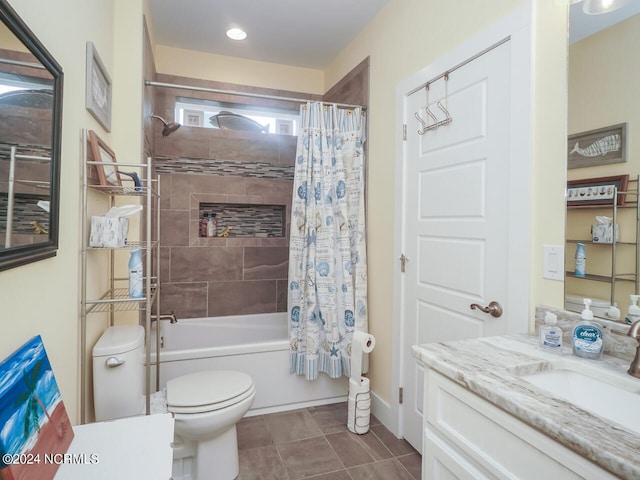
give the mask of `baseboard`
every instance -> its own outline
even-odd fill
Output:
[[[399,433],[399,428],[397,416],[393,414],[391,406],[383,400],[373,391],[371,393],[371,413],[390,431],[399,438],[398,431]]]
[[[330,397],[311,401],[290,403],[290,404],[279,405],[248,410],[250,411],[244,417],[249,417],[274,413],[281,413],[304,408],[326,405],[335,403],[348,402],[348,396],[339,396],[337,397]]]

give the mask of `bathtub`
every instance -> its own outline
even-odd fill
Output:
[[[348,378],[332,379],[325,375],[310,383],[303,377],[289,373],[289,346],[286,317],[284,313],[261,314],[185,319],[179,319],[177,323],[171,324],[166,319],[159,322],[161,347],[160,352],[160,388],[164,387],[168,380],[188,373],[210,369],[243,371],[252,377],[256,386],[256,395],[254,403],[248,415],[266,414],[311,406],[340,402],[348,399]],[[151,376],[155,376],[155,357],[156,333],[154,327],[151,338],[153,367]]]

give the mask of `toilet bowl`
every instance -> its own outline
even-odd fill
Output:
[[[166,398],[167,410],[175,415],[175,434],[196,442],[196,479],[231,480],[237,477],[239,470],[236,424],[249,410],[255,398],[255,385],[250,376],[244,373],[235,371],[203,371],[181,376],[168,381],[166,385]]]
[[[239,473],[236,424],[249,410],[255,398],[255,386],[251,377],[243,372],[225,370],[221,371],[205,371],[184,375],[168,381],[164,389],[152,395],[152,413],[173,412],[175,423],[175,435],[191,441],[195,446],[195,464],[193,480],[233,480]],[[96,421],[101,421],[144,413],[144,329],[140,326],[117,326],[108,328],[93,348],[94,401]]]

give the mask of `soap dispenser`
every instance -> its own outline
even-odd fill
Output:
[[[562,330],[557,325],[557,316],[550,312],[546,312],[544,320],[546,325],[542,325],[539,330],[539,340],[540,346],[544,349],[558,353],[560,353],[562,349]]]
[[[640,295],[634,295],[630,295],[631,303],[627,314],[624,319],[627,324],[632,324],[639,320],[640,320],[640,306],[638,306],[638,300],[640,299]]]
[[[591,299],[585,298],[584,303],[585,307],[581,314],[581,321],[577,323],[573,330],[572,341],[573,353],[577,356],[593,359],[601,359],[603,348],[603,336],[601,326],[593,321],[593,313],[590,309]]]

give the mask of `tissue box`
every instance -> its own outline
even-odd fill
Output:
[[[593,224],[591,229],[592,233],[592,241],[595,243],[612,243],[613,235],[613,224]],[[619,239],[619,234],[618,225],[616,225],[615,239],[617,243]]]
[[[90,247],[118,248],[126,246],[127,242],[128,224],[128,218],[124,217],[91,216],[91,229],[89,243]]]

